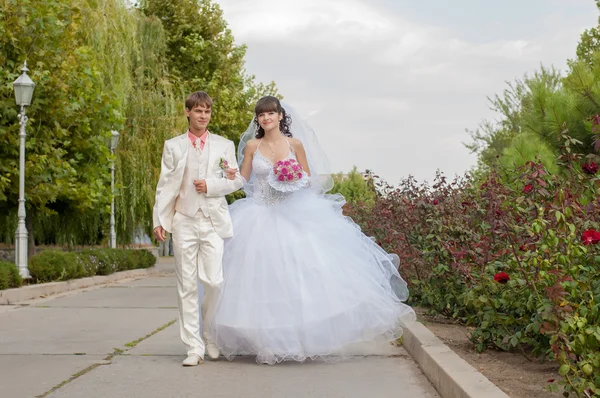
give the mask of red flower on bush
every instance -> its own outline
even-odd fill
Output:
[[[597,173],[599,168],[598,164],[597,164],[594,162],[590,162],[582,165],[582,168],[585,173],[593,175]]]
[[[531,184],[527,184],[523,189],[523,192],[527,194],[531,193],[533,190],[533,186]]]
[[[510,277],[507,273],[503,272],[499,272],[494,275],[494,280],[499,283],[504,284],[506,284],[510,279]]]
[[[433,202],[434,205],[438,205],[439,204],[439,200],[438,199],[434,199]]]
[[[584,232],[581,238],[584,245],[587,245],[596,244],[600,242],[600,232],[591,229]]]

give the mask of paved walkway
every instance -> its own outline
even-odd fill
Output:
[[[405,350],[384,343],[357,348],[357,353],[369,355],[334,364],[318,362],[288,363],[272,366],[256,364],[252,358],[243,358],[230,362],[225,360],[209,361],[197,367],[183,368],[184,351],[178,337],[176,318],[174,276],[170,274],[123,282],[33,301],[19,306],[0,306],[0,396],[4,398],[49,397],[105,398],[110,397],[171,397],[252,398],[287,397],[352,398],[356,397],[433,398],[438,396]],[[160,267],[172,267],[171,259],[161,261]]]

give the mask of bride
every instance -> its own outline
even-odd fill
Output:
[[[313,130],[288,106],[283,107],[277,98],[269,96],[259,100],[255,108],[255,116],[248,129],[242,136],[238,150],[246,197],[233,203],[230,208],[235,236],[226,242],[223,261],[224,281],[222,294],[215,306],[210,328],[213,340],[228,360],[240,355],[253,355],[259,363],[274,364],[285,360],[327,359],[340,358],[351,344],[370,341],[382,335],[391,341],[401,336],[403,327],[416,319],[413,310],[402,302],[409,298],[406,284],[397,271],[398,257],[387,253],[361,232],[358,226],[349,218],[342,215],[341,208],[345,202],[342,196],[324,194],[333,186],[327,159],[320,148]]]

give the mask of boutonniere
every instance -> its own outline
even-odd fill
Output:
[[[226,171],[229,167],[227,160],[223,158],[220,158],[219,166],[222,170]]]

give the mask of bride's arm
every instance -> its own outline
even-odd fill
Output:
[[[300,140],[295,139],[291,139],[290,142],[295,152],[297,161],[298,161],[306,173],[310,176],[311,172],[308,165],[304,148]]]
[[[256,140],[248,141],[244,149],[244,156],[240,172],[243,178],[247,181],[249,180],[252,172],[252,161],[254,153],[256,149]]]

